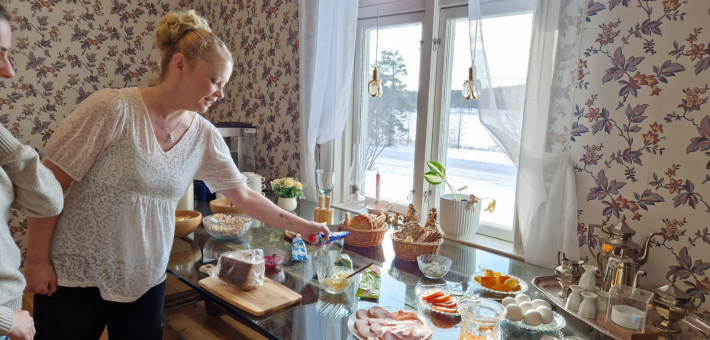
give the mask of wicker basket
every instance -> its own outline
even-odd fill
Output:
[[[341,231],[346,231],[351,232],[349,236],[345,237],[344,242],[347,244],[352,245],[358,247],[371,247],[380,245],[384,242],[385,235],[389,227],[385,225],[385,228],[370,230],[356,229],[348,227],[341,223],[340,226]]]
[[[409,262],[417,262],[417,257],[426,254],[437,254],[439,247],[443,242],[443,238],[440,239],[434,242],[405,242],[393,236],[391,237],[395,254],[396,257]]]

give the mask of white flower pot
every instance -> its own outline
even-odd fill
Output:
[[[482,209],[481,199],[475,204],[473,210],[468,210],[468,195],[462,195],[462,201],[456,201],[453,194],[446,194],[441,196],[440,201],[440,225],[445,234],[456,237],[466,238],[475,235],[479,227],[480,217]]]
[[[277,205],[284,210],[289,212],[293,212],[297,207],[297,199],[295,198],[286,198],[280,197],[279,196]]]

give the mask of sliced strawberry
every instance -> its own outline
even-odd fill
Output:
[[[432,309],[443,312],[450,313],[457,313],[457,309],[456,308],[452,308],[442,307],[433,306]]]
[[[442,291],[439,291],[437,290],[422,297],[422,299],[426,301],[430,301],[435,298],[445,295]]]
[[[432,303],[445,302],[450,300],[451,298],[452,297],[448,294],[445,294],[443,295],[427,301]]]

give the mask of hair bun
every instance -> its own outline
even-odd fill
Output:
[[[172,45],[189,32],[196,30],[204,30],[212,32],[207,21],[196,13],[194,9],[187,12],[166,14],[161,20],[156,31],[155,42],[159,50],[164,50]]]

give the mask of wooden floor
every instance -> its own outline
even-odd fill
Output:
[[[214,317],[207,314],[205,307],[204,300],[191,306],[181,308],[175,311],[166,311],[164,318],[164,332],[163,340],[216,340],[247,339],[259,340],[266,339],[254,331],[226,315],[218,317]],[[169,274],[167,275],[166,295],[177,293],[192,289]],[[23,298],[23,309],[33,313],[33,294],[26,292]],[[99,340],[105,340],[109,339],[106,329]]]

